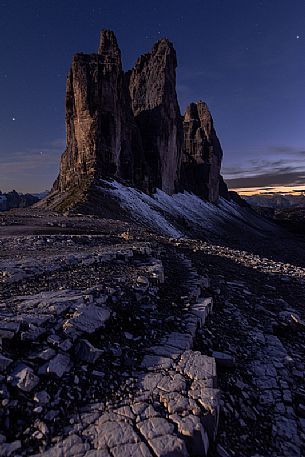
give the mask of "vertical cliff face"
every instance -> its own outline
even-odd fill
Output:
[[[129,75],[129,87],[133,112],[142,137],[145,156],[150,172],[150,181],[152,188],[159,188],[170,194],[175,193],[177,186],[180,166],[183,135],[181,118],[176,91],[176,68],[177,64],[175,50],[168,40],[164,39],[156,43],[151,52],[140,57]]]
[[[184,143],[180,179],[181,187],[212,202],[216,202],[219,196],[220,171],[223,154],[221,146],[216,134],[213,124],[213,119],[207,106],[204,102],[200,101],[199,102],[190,104],[187,108],[185,113],[183,122],[184,132]]]
[[[138,59],[133,69],[125,74],[122,68],[121,53],[113,32],[105,30],[101,32],[98,54],[75,54],[67,80],[66,101],[66,116],[67,146],[61,160],[60,174],[53,187],[54,191],[68,191],[75,188],[83,190],[98,182],[99,178],[113,178],[122,180],[144,191],[153,192],[157,187],[169,194],[186,190],[215,203],[220,195],[227,197],[227,189],[220,175],[222,150],[213,125],[213,120],[207,106],[204,102],[193,103],[189,104],[183,119],[180,113],[176,91],[176,54],[172,44],[166,38],[157,42],[150,53],[145,54]]]
[[[120,177],[138,185],[144,182],[142,149],[140,135],[133,116],[129,94],[124,74],[122,70],[121,55],[113,32],[102,30],[98,54],[78,54],[74,56],[72,64],[67,81],[66,98],[66,122],[67,148],[62,157],[60,175],[54,187],[58,190],[65,190],[73,186],[78,186],[91,181],[99,177]]]

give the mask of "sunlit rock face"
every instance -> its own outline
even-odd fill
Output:
[[[103,30],[100,37],[100,45],[96,54],[75,54],[67,80],[66,97],[66,123],[67,145],[61,160],[60,174],[54,184],[53,191],[62,192],[74,189],[87,189],[101,178],[114,178],[151,194],[158,188],[170,195],[185,190],[193,193],[211,202],[217,202],[219,195],[227,197],[227,190],[220,173],[222,150],[213,125],[213,119],[205,102],[190,103],[184,116],[181,116],[176,92],[176,53],[171,43],[166,39],[159,40],[150,52],[139,57],[133,69],[126,73],[122,70],[121,54],[114,32]]]
[[[143,158],[140,134],[133,117],[128,89],[126,83],[121,61],[121,54],[114,33],[109,31],[102,31],[100,39],[98,54],[75,54],[67,80],[66,97],[66,123],[67,145],[66,150],[62,157],[60,175],[54,187],[59,190],[65,190],[76,185],[82,185],[99,177],[119,177],[140,186],[146,181],[143,172]]]
[[[183,122],[184,130],[184,144],[180,179],[181,187],[212,202],[216,202],[219,196],[220,179],[220,171],[223,154],[222,149],[214,128],[211,114],[207,106],[204,102],[200,101],[199,102],[190,104],[187,108],[185,113]]]
[[[170,194],[174,193],[177,189],[181,157],[183,137],[183,129],[176,91],[176,68],[177,64],[176,53],[171,43],[166,39],[162,39],[155,44],[151,52],[143,55],[137,61],[135,66],[129,74],[129,88],[134,116],[141,133],[145,156],[150,172],[150,181],[153,188],[158,188]]]

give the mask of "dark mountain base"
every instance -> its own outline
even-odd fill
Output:
[[[254,207],[255,211],[259,214],[271,220],[288,231],[301,236],[305,236],[305,208],[299,207],[295,208],[279,209],[275,208],[259,207]]]

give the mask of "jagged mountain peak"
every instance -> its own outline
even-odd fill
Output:
[[[100,31],[100,41],[98,50],[98,54],[108,59],[111,58],[120,63],[121,63],[121,53],[120,49],[118,45],[117,39],[114,32],[110,30],[104,29]]]
[[[220,144],[213,126],[213,119],[205,102],[200,101],[190,104],[183,119],[181,115],[176,92],[176,71],[177,63],[176,52],[172,43],[166,38],[162,38],[153,46],[151,51],[139,57],[134,67],[127,73],[122,72],[121,54],[115,34],[110,30],[102,30],[100,34],[100,42],[98,54],[78,54],[74,56],[67,83],[66,104],[67,146],[61,160],[60,174],[53,187],[53,192],[69,192],[73,189],[88,189],[97,179],[114,178],[152,194],[158,188],[170,195],[176,192],[186,190],[194,193],[212,202],[216,202],[219,195],[219,187],[223,188],[220,172],[222,153]]]

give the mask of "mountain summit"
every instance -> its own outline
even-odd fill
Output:
[[[114,179],[150,194],[159,189],[170,195],[178,192],[189,191],[213,203],[217,202],[220,194],[227,197],[227,191],[220,174],[222,150],[213,125],[212,117],[206,104],[201,101],[189,105],[184,116],[181,116],[176,90],[176,70],[177,62],[175,49],[169,40],[161,39],[153,47],[152,51],[141,56],[136,62],[134,68],[126,73],[122,69],[121,54],[114,32],[104,29],[100,36],[100,45],[96,54],[75,54],[67,79],[66,96],[66,120],[67,142],[66,149],[61,159],[60,172],[52,190],[51,199],[64,193],[74,195],[74,203],[78,203],[76,195],[81,190],[86,192],[102,179]]]

